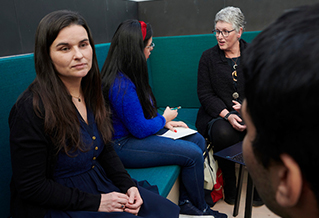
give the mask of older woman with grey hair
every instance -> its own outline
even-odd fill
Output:
[[[248,45],[241,37],[244,30],[245,18],[241,10],[238,8],[230,6],[223,9],[218,12],[215,17],[215,28],[212,33],[216,36],[217,45],[203,52],[199,63],[198,72],[198,84],[197,89],[199,100],[201,104],[197,117],[196,126],[198,130],[201,134],[209,139],[214,147],[214,152],[217,152],[230,146],[242,140],[246,131],[246,127],[240,115],[233,107],[240,108],[242,100],[245,98],[244,87],[244,78],[240,62],[241,55]],[[236,187],[235,164],[230,161],[220,159],[218,163],[223,172],[225,201],[230,204],[234,204],[235,200]],[[254,205],[262,205],[262,203],[256,195],[254,199]]]

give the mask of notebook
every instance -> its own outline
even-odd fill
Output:
[[[198,131],[189,128],[179,127],[174,127],[174,129],[178,132],[174,132],[170,130],[167,131],[163,134],[157,135],[159,136],[171,138],[175,140],[189,135],[195,134]]]

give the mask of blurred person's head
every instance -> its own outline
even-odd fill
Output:
[[[319,165],[319,149],[317,135],[319,131],[319,114],[316,110],[319,106],[318,96],[319,90],[319,74],[317,68],[317,61],[319,57],[319,44],[317,38],[319,31],[319,5],[301,7],[290,10],[285,13],[256,37],[244,53],[242,62],[245,75],[245,90],[246,98],[243,103],[242,108],[243,117],[247,126],[247,132],[243,144],[244,157],[247,168],[262,199],[271,210],[282,217],[319,217],[318,207],[319,193],[319,178],[316,174],[316,170]]]

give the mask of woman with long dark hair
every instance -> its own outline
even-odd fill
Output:
[[[102,81],[104,98],[111,107],[114,131],[113,136],[113,146],[121,159],[125,167],[150,167],[168,165],[177,165],[181,166],[181,176],[179,205],[181,210],[180,214],[197,215],[213,215],[216,217],[228,217],[215,211],[211,210],[205,201],[204,197],[203,152],[206,146],[204,138],[198,133],[175,140],[156,135],[164,132],[169,129],[175,131],[174,127],[181,126],[187,128],[186,123],[173,121],[177,114],[177,110],[173,110],[167,107],[162,116],[157,112],[156,101],[148,81],[147,59],[154,47],[152,40],[152,30],[150,25],[142,21],[132,20],[126,20],[120,24],[112,39],[108,55],[102,69]]]
[[[12,108],[9,119],[12,168],[13,172],[11,186],[11,214],[13,218],[73,217],[71,218],[98,217],[178,217],[178,207],[159,195],[138,187],[126,171],[123,165],[110,143],[112,132],[112,127],[110,119],[110,111],[106,109],[101,88],[101,80],[96,58],[93,39],[85,20],[77,13],[63,10],[50,13],[42,19],[37,28],[34,53],[36,74],[35,80],[20,97]]]

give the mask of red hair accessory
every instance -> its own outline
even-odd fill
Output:
[[[141,21],[138,22],[141,24],[141,28],[143,39],[144,41],[145,39],[147,30],[147,26],[145,22]]]

